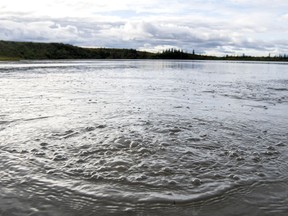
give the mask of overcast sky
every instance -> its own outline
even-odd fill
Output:
[[[195,49],[196,53],[215,54],[219,55],[234,54],[266,55],[270,54],[288,54],[288,0],[140,0],[36,0],[0,0],[0,40],[30,41],[45,42],[58,42],[67,43],[79,46],[98,47],[129,48],[152,51],[162,50],[168,48],[179,48],[189,52]]]

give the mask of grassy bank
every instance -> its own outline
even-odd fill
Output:
[[[1,57],[0,55],[0,61],[17,61],[22,60],[20,58],[8,57]]]

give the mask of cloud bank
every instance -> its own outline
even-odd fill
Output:
[[[220,1],[212,0],[203,1],[197,0],[151,0],[141,1],[124,0],[120,1],[114,0],[99,1],[89,0],[64,0],[60,1],[52,0],[46,1],[28,0],[24,1],[18,0],[11,0],[0,3],[0,40],[30,41],[45,42],[62,42],[80,46],[99,47],[132,48],[140,50],[157,51],[169,48],[178,48],[190,52],[194,50],[199,53],[223,55],[230,54],[267,55],[288,53],[287,25],[288,17],[288,5],[286,0],[264,0],[260,1],[252,0],[224,0]]]

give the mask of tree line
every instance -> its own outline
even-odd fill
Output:
[[[39,59],[39,60],[43,59],[172,59],[195,60],[230,60],[253,61],[288,61],[288,55],[286,54],[271,57],[270,55],[261,57],[242,55],[237,56],[233,55],[228,55],[221,57],[198,54],[196,54],[194,50],[190,53],[177,49],[168,49],[161,52],[155,53],[140,51],[133,49],[98,48],[84,48],[62,43],[42,43],[26,42],[4,41],[0,41],[0,60]]]

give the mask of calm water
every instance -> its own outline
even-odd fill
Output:
[[[214,62],[204,61],[26,61],[13,63],[0,63],[0,216],[44,215],[48,216],[77,215],[208,215],[288,215],[288,64],[273,63]]]

